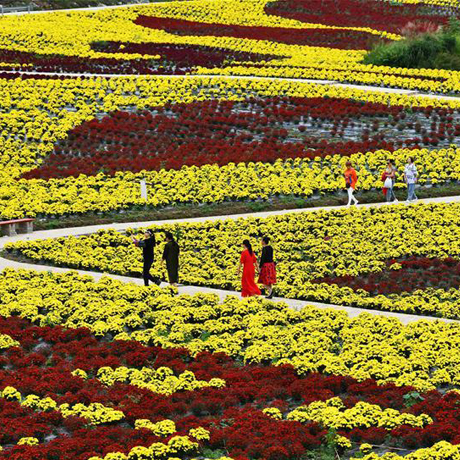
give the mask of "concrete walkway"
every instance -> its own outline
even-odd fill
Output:
[[[213,222],[223,220],[233,220],[251,218],[264,218],[289,214],[302,213],[309,213],[323,211],[344,210],[347,206],[328,206],[324,207],[317,207],[290,209],[249,213],[199,217],[136,222],[106,224],[89,226],[64,228],[51,230],[40,231],[36,231],[31,234],[22,234],[12,237],[0,237],[0,249],[2,249],[6,243],[12,242],[72,236],[78,236],[91,234],[101,230],[106,230],[111,229],[123,232],[130,228],[135,229],[143,228],[156,225],[160,225],[180,223],[199,223],[207,221]],[[443,197],[420,199],[416,202],[409,204],[404,201],[389,203],[384,202],[363,204],[359,204],[356,208],[373,208],[385,206],[395,206],[399,205],[412,206],[419,204],[442,203],[453,203],[460,202],[460,196],[451,196],[449,197]]]
[[[0,237],[0,250],[7,243],[12,242],[71,236],[79,236],[93,233],[99,230],[114,229],[118,231],[124,231],[129,228],[139,228],[154,225],[159,225],[175,223],[214,221],[255,217],[259,218],[303,212],[331,211],[337,209],[343,209],[345,206],[334,206],[330,207],[323,207],[289,210],[285,210],[255,213],[193,218],[172,220],[141,222],[122,223],[69,228],[35,232],[31,234],[23,234],[12,237]],[[362,309],[346,306],[334,305],[316,302],[279,298],[273,298],[274,301],[286,303],[289,307],[298,310],[309,304],[321,308],[330,308],[347,312],[350,317],[355,317],[365,312],[370,314],[396,318],[404,324],[421,320],[439,320],[445,322],[458,322],[458,321],[440,318],[374,310]],[[0,270],[7,268],[46,271],[61,273],[69,271],[69,269],[44,265],[24,263],[13,261],[0,257]],[[199,293],[210,293],[218,295],[222,300],[229,295],[241,295],[237,292],[196,286],[179,286],[179,293],[192,295]],[[106,276],[128,283],[143,284],[143,279],[81,270],[73,270],[82,275],[91,275],[96,281]],[[460,202],[460,196],[453,196],[419,200],[419,203],[449,203]],[[385,206],[393,206],[397,204],[377,203],[358,205],[358,208],[367,208]],[[409,205],[404,202],[400,202],[401,205]]]

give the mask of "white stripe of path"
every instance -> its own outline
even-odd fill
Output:
[[[209,221],[230,220],[253,218],[263,218],[299,213],[306,213],[344,209],[344,206],[332,206],[328,207],[322,207],[240,214],[180,219],[108,224],[80,227],[67,228],[35,232],[31,234],[22,234],[12,237],[6,237],[0,238],[0,250],[9,242],[40,240],[40,239],[87,235],[102,230],[112,229],[122,232],[129,228],[137,229],[150,226],[178,223],[196,223]],[[396,319],[405,324],[423,320],[432,321],[437,320],[450,323],[459,321],[442,318],[368,309],[362,309],[348,306],[328,304],[324,303],[283,298],[274,298],[273,301],[286,303],[292,309],[299,310],[308,304],[320,308],[326,308],[345,311],[352,318],[364,313]],[[60,273],[75,271],[82,275],[92,276],[96,281],[107,276],[125,283],[144,284],[142,279],[97,272],[80,270],[74,270],[46,265],[23,263],[0,257],[0,270],[7,268],[33,270]],[[193,295],[199,293],[205,293],[216,294],[222,300],[231,295],[240,296],[239,292],[196,286],[179,286],[179,294]],[[460,202],[460,195],[451,197],[445,197],[422,199],[416,204],[409,204],[412,206],[421,204],[442,203],[453,203]],[[384,206],[407,205],[404,201],[399,203],[374,203],[358,205],[357,208],[372,208]]]

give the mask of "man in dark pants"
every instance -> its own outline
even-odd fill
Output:
[[[143,277],[145,286],[148,286],[150,280],[160,286],[161,281],[158,277],[154,277],[150,274],[150,270],[154,260],[154,248],[156,244],[155,238],[153,230],[147,230],[144,234],[144,240],[138,240],[133,237],[133,241],[135,245],[141,247],[143,251]]]
[[[164,248],[163,256],[163,260],[165,261],[168,274],[169,282],[172,286],[177,286],[178,280],[179,256],[179,247],[173,236],[171,232],[165,232],[166,240],[166,244]]]

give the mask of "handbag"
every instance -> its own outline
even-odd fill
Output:
[[[384,182],[384,188],[392,188],[393,186],[393,182],[391,178],[389,177],[387,177]]]

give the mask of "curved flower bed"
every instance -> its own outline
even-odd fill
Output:
[[[428,107],[408,109],[402,106],[391,106],[334,98],[274,98],[252,99],[239,102],[227,101],[211,101],[170,105],[140,112],[115,112],[101,119],[94,119],[75,128],[54,149],[54,153],[47,157],[40,167],[23,174],[24,179],[39,178],[45,179],[83,174],[94,175],[101,171],[111,175],[123,170],[138,172],[144,170],[179,169],[183,166],[197,166],[246,162],[273,162],[278,159],[295,158],[313,159],[333,155],[351,155],[358,152],[368,152],[369,156],[373,150],[385,149],[391,152],[401,146],[412,147],[447,146],[460,141],[460,118],[458,110]]]
[[[25,65],[30,70],[37,72],[80,73],[109,74],[145,74],[180,75],[188,73],[197,66],[212,67],[226,65],[234,61],[243,62],[247,61],[251,62],[270,61],[273,56],[229,50],[217,49],[210,47],[195,45],[161,43],[137,44],[126,44],[113,42],[108,44],[93,44],[93,49],[107,52],[128,53],[140,57],[136,59],[130,57],[125,60],[106,57],[89,59],[76,56],[52,55],[39,55],[32,53],[4,49],[0,49],[0,61],[11,64],[12,70],[23,70]]]
[[[357,50],[368,49],[377,38],[367,31],[353,31],[352,35],[348,29],[317,29],[313,28],[307,29],[260,26],[246,26],[234,24],[226,24],[199,22],[181,19],[139,15],[133,23],[141,26],[164,31],[181,36],[209,36],[274,41],[294,45],[324,47],[343,49],[353,49]]]
[[[176,235],[181,248],[180,281],[187,284],[239,290],[241,285],[235,273],[242,241],[249,237],[258,256],[260,236],[267,235],[271,238],[276,255],[278,278],[276,293],[283,297],[311,300],[369,308],[460,319],[458,304],[460,295],[457,262],[454,267],[442,266],[437,259],[460,258],[460,247],[458,242],[459,204],[434,204],[414,206],[395,206],[371,209],[340,210],[290,214],[260,219],[233,220],[198,223],[187,223],[155,227],[156,232],[171,231]],[[39,262],[81,269],[92,269],[126,275],[140,276],[143,267],[140,250],[133,247],[129,230],[126,235],[113,231],[101,231],[89,236],[30,241],[8,244],[5,249]],[[152,273],[156,276],[163,276],[161,260],[156,260]],[[416,265],[418,259],[420,266],[412,276],[408,267]],[[405,258],[409,258],[404,270],[404,262],[396,263]],[[389,256],[396,261],[388,267]],[[367,277],[370,286],[365,286]]]
[[[336,449],[347,458],[370,448],[367,444],[377,444],[379,453],[402,447],[408,451],[428,446],[433,453],[442,448],[454,452],[460,439],[457,411],[460,395],[455,389],[460,383],[454,357],[460,347],[458,324],[420,322],[404,327],[394,319],[362,315],[352,320],[341,312],[306,307],[298,313],[281,305],[254,299],[242,301],[230,297],[222,305],[214,295],[176,296],[171,289],[138,288],[107,279],[97,283],[73,273],[54,274],[7,270],[0,277],[0,334],[15,340],[0,356],[0,415],[4,428],[0,435],[0,458],[46,460],[72,457],[77,459],[136,460],[172,456],[185,459],[207,455],[239,458],[300,459],[308,451]],[[137,379],[125,380],[131,374]]]

